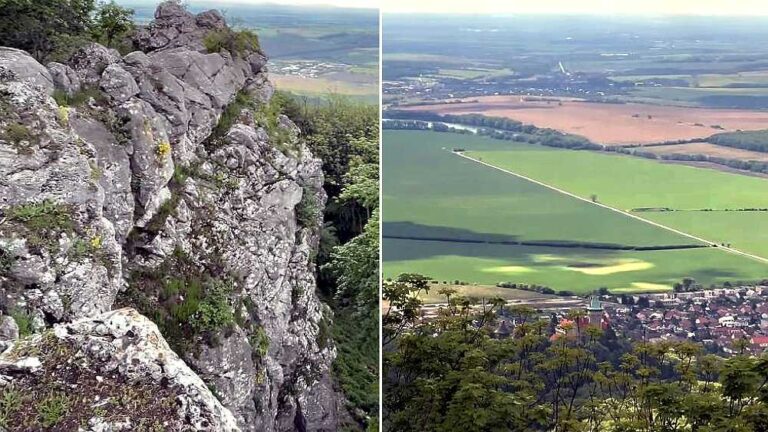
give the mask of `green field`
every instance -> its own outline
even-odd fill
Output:
[[[695,244],[693,240],[556,192],[536,184],[459,157],[449,151],[457,146],[486,155],[512,155],[521,151],[515,143],[462,135],[426,132],[388,130],[384,132],[383,165],[384,266],[385,278],[404,272],[419,272],[441,280],[458,280],[487,284],[505,281],[543,284],[554,288],[587,292],[602,286],[639,291],[664,288],[688,276],[706,284],[729,281],[758,279],[768,275],[766,265],[714,248],[688,249],[662,251],[644,251],[521,245],[508,244],[518,242],[584,242],[639,246],[655,246]],[[561,156],[559,162],[543,167],[550,175],[567,160]]]
[[[541,146],[513,143],[493,150],[468,151],[469,156],[481,158],[488,163],[535,179],[585,198],[595,194],[601,203],[627,211],[644,207],[683,210],[671,212],[633,212],[644,218],[717,243],[730,243],[732,247],[763,257],[768,257],[768,212],[748,212],[731,210],[755,208],[768,208],[768,180],[760,178],[676,164],[667,164],[656,161],[623,155],[549,148]]]

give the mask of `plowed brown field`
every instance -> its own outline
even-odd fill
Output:
[[[583,136],[595,142],[607,145],[624,145],[642,143],[653,143],[685,139],[704,138],[723,131],[768,129],[768,112],[728,109],[693,108],[630,103],[624,104],[597,103],[565,98],[560,101],[549,101],[525,100],[519,96],[488,96],[473,98],[465,102],[404,107],[397,109],[429,111],[442,114],[463,114],[476,113],[488,116],[504,117],[541,127],[554,129]],[[721,129],[713,128],[718,125]]]
[[[749,161],[753,161],[768,162],[768,153],[757,152],[735,148],[726,147],[708,143],[691,143],[683,144],[645,147],[641,151],[662,155],[682,154],[687,155],[706,155],[706,156]]]

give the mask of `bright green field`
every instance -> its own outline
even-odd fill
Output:
[[[438,280],[459,280],[482,284],[494,284],[502,281],[521,282],[548,286],[558,290],[569,290],[586,293],[601,287],[607,287],[619,292],[655,292],[655,285],[664,290],[671,290],[672,285],[687,276],[707,285],[740,280],[758,280],[768,275],[764,265],[747,259],[712,248],[689,250],[635,252],[623,251],[594,251],[554,248],[476,244],[443,243],[385,238],[383,242],[384,266],[385,277],[393,277],[401,273],[414,272],[423,274]],[[593,269],[609,271],[613,268],[620,270],[622,262],[626,265],[650,263],[650,269],[618,271],[613,273],[592,275],[579,272],[574,264],[593,264]]]
[[[623,155],[559,149],[518,143],[505,144],[492,151],[469,151],[468,155],[481,158],[486,162],[535,179],[585,198],[595,194],[600,202],[616,208],[627,210],[644,207],[664,207],[688,211],[664,212],[637,212],[639,216],[718,243],[730,243],[732,247],[760,256],[768,257],[768,212],[747,212],[721,211],[727,209],[768,208],[768,180],[759,178],[676,164],[667,164],[656,161]],[[711,208],[718,211],[692,211]]]
[[[386,130],[384,134],[383,161],[384,272],[387,278],[403,272],[419,272],[440,280],[459,280],[488,284],[504,281],[542,284],[558,289],[589,291],[603,286],[638,291],[660,289],[689,276],[704,284],[727,281],[758,279],[768,275],[765,265],[712,248],[665,251],[632,251],[459,242],[454,240],[505,242],[514,241],[558,241],[606,243],[641,246],[695,244],[693,240],[552,191],[544,187],[461,158],[449,151],[456,146],[474,152],[502,151],[510,155],[520,151],[516,143],[448,133]],[[565,159],[543,168],[550,173]],[[455,241],[427,241],[423,238],[449,240]]]

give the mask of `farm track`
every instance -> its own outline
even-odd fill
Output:
[[[505,173],[528,181],[547,188],[554,191],[582,201],[590,204],[595,205],[637,220],[666,230],[695,240],[727,252],[743,256],[762,263],[768,264],[768,258],[752,254],[730,247],[720,245],[715,242],[687,233],[665,225],[643,218],[620,209],[587,199],[556,187],[514,172],[471,157],[461,152],[455,152],[447,150],[460,157]]]

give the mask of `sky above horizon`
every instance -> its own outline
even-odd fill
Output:
[[[378,9],[382,2],[386,2],[389,0],[191,0],[190,3],[211,3],[234,4],[269,4],[286,5],[309,6],[331,6],[349,8],[369,8]]]
[[[732,15],[753,16],[768,16],[768,3],[764,0],[516,0],[501,1],[497,0],[380,0],[384,13],[444,13],[483,14],[570,14],[593,15],[683,15],[724,16]]]

